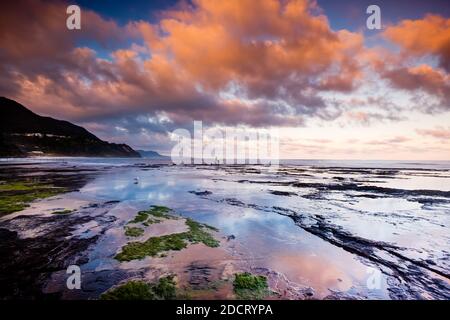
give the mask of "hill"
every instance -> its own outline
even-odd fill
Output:
[[[0,97],[0,157],[23,157],[36,155],[49,156],[85,156],[108,157],[140,157],[140,154],[127,145],[111,143],[102,140],[82,127],[73,124],[67,121],[59,120],[48,117],[44,117],[37,114],[15,101],[4,97]]]

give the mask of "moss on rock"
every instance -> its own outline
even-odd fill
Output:
[[[122,285],[113,288],[104,293],[100,297],[101,300],[168,300],[176,298],[176,284],[172,276],[159,278],[158,283],[152,284],[142,281],[130,281]]]
[[[131,237],[138,237],[143,235],[144,233],[144,229],[137,227],[125,227],[125,235]]]
[[[218,247],[220,243],[209,232],[205,231],[206,225],[197,222],[188,218],[186,220],[186,224],[190,229],[186,232],[178,233],[156,237],[152,237],[143,242],[132,242],[127,244],[122,248],[121,252],[116,255],[115,258],[120,261],[129,261],[137,259],[142,259],[148,256],[158,256],[160,253],[171,250],[180,250],[186,248],[189,243],[202,243],[210,247]]]
[[[0,216],[23,210],[29,206],[29,203],[37,199],[41,199],[53,196],[67,191],[66,189],[47,184],[38,183],[31,181],[20,182],[14,181],[15,182],[1,183],[0,186]]]
[[[250,273],[246,272],[236,274],[233,284],[235,295],[240,299],[262,299],[271,294],[268,288],[267,279],[265,276],[257,275],[253,275]]]

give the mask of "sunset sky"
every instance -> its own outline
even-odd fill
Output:
[[[271,0],[111,1],[107,0],[65,1],[16,0],[0,4],[0,95],[16,100],[37,113],[71,121],[86,128],[103,139],[115,142],[124,142],[137,149],[155,150],[168,155],[173,145],[168,134],[178,128],[192,129],[194,120],[203,121],[205,127],[279,128],[281,158],[450,160],[450,8],[448,0],[344,1]],[[366,9],[372,3],[381,7],[382,30],[366,29]],[[67,30],[66,25],[66,7],[77,3],[81,8],[81,30]]]

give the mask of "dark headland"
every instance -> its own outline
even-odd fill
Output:
[[[0,97],[0,157],[54,156],[80,156],[103,157],[140,157],[139,153],[126,144],[109,143],[100,139],[82,127],[73,124],[67,121],[59,120],[48,117],[44,117],[37,114],[15,101],[4,97]]]

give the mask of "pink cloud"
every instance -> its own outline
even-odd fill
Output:
[[[161,13],[157,22],[133,21],[124,27],[91,11],[83,9],[83,27],[79,33],[65,29],[65,3],[59,2],[18,0],[3,6],[0,15],[0,94],[15,99],[41,113],[77,121],[90,121],[139,115],[152,116],[164,112],[174,126],[187,123],[194,119],[226,125],[243,124],[253,126],[300,126],[313,117],[329,120],[344,114],[349,121],[369,124],[373,119],[396,118],[377,112],[356,110],[356,104],[332,104],[329,97],[336,94],[347,95],[352,93],[368,80],[366,72],[367,62],[372,61],[376,71],[395,89],[424,92],[439,99],[444,108],[449,106],[449,76],[446,70],[424,65],[414,66],[398,63],[404,55],[409,58],[429,54],[436,56],[444,68],[446,63],[445,41],[449,22],[435,16],[413,21],[405,21],[386,29],[385,36],[402,47],[402,55],[389,54],[390,59],[379,52],[365,48],[363,34],[346,30],[333,31],[324,14],[317,14],[317,2],[304,0],[266,0],[259,3],[258,10],[254,10],[254,0],[195,0],[190,4],[184,3]],[[404,41],[398,36],[407,27],[419,28],[423,26],[423,35],[432,37],[432,42],[421,42],[415,46],[414,34],[408,34]],[[88,39],[110,49],[107,59],[90,48],[79,45],[80,41]],[[380,101],[380,108],[392,108],[392,104],[383,106]]]
[[[421,19],[411,20],[402,20],[398,24],[390,26],[383,32],[383,36],[400,47],[400,54],[389,52],[379,52],[371,57],[375,68],[382,78],[387,79],[394,88],[413,92],[426,93],[428,100],[422,108],[426,111],[445,111],[450,109],[450,20],[437,15],[428,15]],[[428,64],[417,64],[417,59],[422,57],[435,58],[439,64],[435,67]]]
[[[398,24],[387,28],[384,33],[384,36],[400,46],[404,55],[409,56],[415,56],[434,55],[438,57],[440,62],[440,66],[448,72],[450,71],[450,18],[444,18],[438,15],[426,15],[423,19],[411,20],[403,20]]]
[[[327,106],[321,94],[325,92],[351,92],[361,79],[361,67],[354,57],[364,50],[362,35],[343,30],[336,32],[331,29],[325,16],[312,14],[317,4],[306,0],[290,1],[265,0],[254,11],[254,2],[247,0],[231,0],[224,2],[208,0],[195,0],[192,6],[180,6],[162,13],[159,21],[153,25],[145,21],[133,22],[123,28],[89,10],[83,10],[84,24],[80,33],[68,31],[65,27],[65,7],[63,3],[18,0],[21,11],[15,5],[6,5],[0,13],[0,21],[7,24],[0,35],[2,61],[0,67],[7,75],[7,81],[0,81],[0,93],[16,99],[42,113],[73,119],[84,120],[146,112],[151,114],[163,111],[176,122],[185,122],[194,119],[226,124],[273,125],[300,125],[304,120],[304,116],[321,116]],[[100,59],[92,49],[76,46],[77,40],[87,38],[103,43],[118,42],[122,36],[144,41],[145,48],[136,45],[111,51],[111,60]],[[34,20],[30,26],[26,22],[30,17]],[[142,50],[150,54],[141,55]]]
[[[418,129],[415,131],[419,134],[423,136],[429,136],[437,139],[446,140],[450,141],[450,126],[449,128],[437,127],[438,128],[430,129]]]

